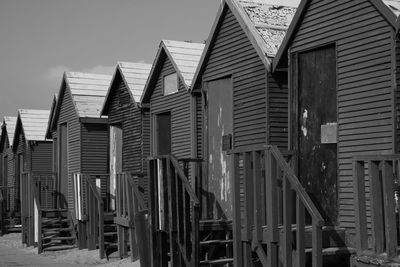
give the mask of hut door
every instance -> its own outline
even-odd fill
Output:
[[[116,181],[117,173],[122,173],[122,141],[123,133],[121,128],[116,126],[110,126],[110,189],[109,187],[110,193],[110,206],[111,210],[115,210],[115,201]]]
[[[212,197],[216,201],[212,203],[214,218],[231,218],[232,212],[231,184],[230,169],[230,159],[226,151],[232,148],[233,118],[233,114],[232,103],[233,99],[232,92],[232,85],[230,77],[209,82],[206,84],[207,98],[207,135],[208,145],[207,149],[208,171],[208,175],[209,187],[211,191]]]
[[[171,154],[171,114],[169,113],[164,113],[162,114],[157,114],[156,117],[156,154],[159,155],[166,155]]]
[[[67,124],[62,124],[59,131],[60,133],[59,139],[58,139],[60,143],[59,150],[59,171],[58,182],[60,195],[59,196],[59,207],[63,208],[64,206],[65,208],[68,186],[68,134],[67,136],[68,132]]]
[[[336,54],[334,45],[299,54],[298,61],[299,78],[298,95],[298,149],[299,155],[298,162],[300,179],[313,200],[328,223],[335,223],[337,218],[337,103],[336,80]]]

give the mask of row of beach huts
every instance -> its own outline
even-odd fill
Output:
[[[4,117],[1,128],[0,156],[0,233],[22,231],[22,243],[39,248],[37,252],[75,248],[97,250],[101,259],[112,253],[140,260],[141,266],[352,266],[400,266],[400,229],[399,218],[400,192],[400,21],[400,0],[223,0],[206,44],[161,40],[153,64],[118,62],[113,76],[74,72],[64,72],[59,92],[47,110],[19,109],[16,117]]]

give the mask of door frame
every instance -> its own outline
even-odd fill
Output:
[[[66,171],[67,183],[68,185],[69,173],[68,169],[69,165],[69,124],[68,122],[64,122],[57,125],[57,141],[58,139],[57,152],[58,156],[57,157],[57,171],[58,171],[57,175],[57,179],[55,187],[56,188],[58,197],[57,198],[57,207],[61,207],[62,203],[60,198],[61,194],[61,167],[62,163],[61,160],[62,148],[61,150],[62,144],[62,136],[61,129],[65,124],[66,128],[66,156],[67,166]],[[68,200],[67,201],[68,196],[64,196],[65,198],[66,203]],[[68,187],[66,191],[68,195]]]
[[[151,113],[151,139],[150,146],[151,144],[150,152],[151,150],[151,155],[156,156],[158,156],[158,137],[157,133],[158,131],[158,127],[157,116],[165,114],[169,114],[170,116],[170,137],[171,153],[171,155],[173,151],[172,142],[173,133],[172,135],[172,111],[173,110],[169,109],[168,110],[158,111],[160,112]]]

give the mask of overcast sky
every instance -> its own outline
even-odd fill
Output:
[[[111,74],[117,61],[141,62],[152,63],[161,39],[202,42],[207,38],[219,7],[220,0],[0,0],[0,116],[15,116],[18,108],[50,109],[53,94],[58,92],[63,72],[67,70]]]

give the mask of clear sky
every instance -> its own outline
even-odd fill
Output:
[[[53,94],[59,91],[63,71],[79,71],[112,74],[117,61],[141,62],[152,63],[161,39],[201,42],[207,39],[220,4],[220,0],[0,0],[0,116],[16,116],[18,108],[50,109]]]

